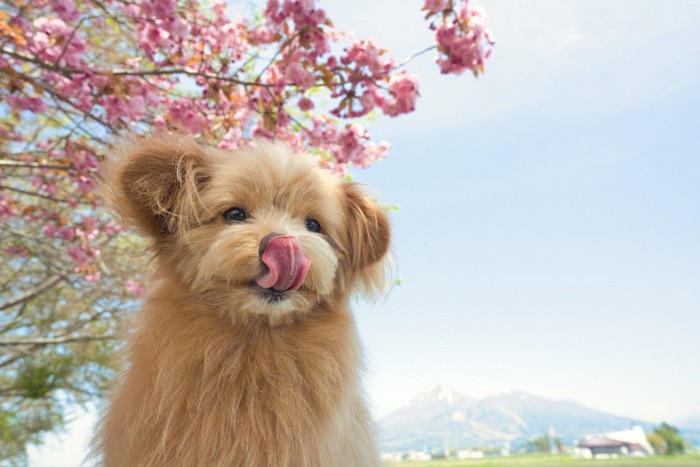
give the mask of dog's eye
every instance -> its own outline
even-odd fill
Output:
[[[245,211],[239,208],[231,208],[224,212],[222,216],[224,220],[230,223],[240,222],[246,219],[246,215]]]
[[[306,226],[309,231],[317,233],[321,231],[321,227],[319,222],[313,219],[308,219],[306,222]]]

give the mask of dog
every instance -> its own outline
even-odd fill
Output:
[[[109,401],[96,436],[95,446],[104,466],[379,466],[372,427],[360,386],[361,351],[348,300],[354,292],[374,292],[382,287],[391,229],[386,214],[357,184],[344,180],[320,166],[318,159],[308,154],[294,154],[283,144],[258,141],[253,146],[229,152],[198,144],[187,136],[169,135],[130,141],[105,166],[103,175],[106,197],[125,223],[152,241],[153,269],[148,292],[128,344],[127,369]]]

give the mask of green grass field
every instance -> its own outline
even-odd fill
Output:
[[[593,460],[575,459],[568,456],[534,455],[524,455],[520,456],[501,457],[467,460],[455,460],[449,459],[420,462],[406,462],[399,464],[386,464],[390,465],[413,465],[423,467],[518,467],[522,466],[543,467],[556,467],[560,466],[579,467],[618,467],[639,466],[656,467],[671,466],[675,467],[700,466],[700,456],[696,455],[678,456],[657,456],[646,458],[626,458]]]

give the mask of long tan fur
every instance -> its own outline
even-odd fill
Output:
[[[319,168],[316,159],[305,154],[293,155],[282,145],[259,142],[255,148],[229,153],[201,146],[184,136],[171,136],[128,142],[117,157],[105,166],[105,190],[115,209],[127,223],[151,239],[156,269],[129,345],[128,368],[113,395],[96,437],[95,450],[104,466],[369,466],[379,464],[372,431],[359,385],[360,350],[353,319],[348,310],[349,297],[356,289],[377,286],[389,245],[389,226],[385,213],[352,183],[347,183]],[[267,302],[251,291],[251,282],[261,273],[260,241],[271,232],[294,235],[312,264],[302,287],[281,303]],[[222,219],[222,213],[235,206],[244,209],[250,215],[246,222],[231,226]],[[304,223],[311,217],[322,225],[321,233],[309,232]]]

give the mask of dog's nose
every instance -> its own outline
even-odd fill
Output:
[[[279,233],[274,232],[267,235],[261,240],[259,250],[259,254],[262,258],[262,256],[269,243],[274,237],[280,236],[284,235]]]

